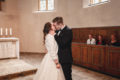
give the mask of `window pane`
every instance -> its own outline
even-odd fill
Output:
[[[54,10],[54,0],[48,0],[48,10]]]
[[[103,2],[107,1],[109,0],[100,0]]]
[[[99,0],[94,0],[94,4],[95,4],[99,3]]]
[[[99,4],[103,4],[104,2],[108,2],[108,0],[89,0],[90,3],[89,6],[94,6]]]
[[[46,0],[40,0],[40,10],[46,10]]]

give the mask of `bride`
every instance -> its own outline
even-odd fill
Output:
[[[54,38],[55,32],[55,27],[49,22],[47,22],[44,27],[43,34],[44,32],[44,38],[45,46],[47,50],[47,53],[44,57],[39,68],[38,69],[38,70],[34,78],[34,80],[65,80],[62,69],[60,64],[59,64],[57,52],[58,52],[58,46]]]

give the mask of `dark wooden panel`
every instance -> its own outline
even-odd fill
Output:
[[[104,68],[104,60],[105,56],[104,53],[105,55],[105,50],[103,46],[91,46],[92,48],[92,64],[94,69],[95,68],[97,70],[104,70],[103,66]],[[95,66],[96,67],[94,67],[94,66]]]
[[[100,27],[86,28],[72,28],[73,32],[73,42],[87,43],[86,42],[88,38],[88,35],[91,34],[93,34],[94,38],[96,38],[96,36],[100,34],[101,35],[103,35],[104,40],[105,38],[106,43],[108,43],[110,39],[110,35],[112,34],[116,34],[119,41],[120,41],[120,36],[119,38],[120,34],[120,27],[114,26],[110,27],[106,26],[108,27]]]
[[[73,35],[73,41],[77,41],[78,42],[80,38],[79,37],[79,29],[74,29],[73,31],[72,29],[73,32],[74,37]]]
[[[72,48],[73,60],[74,64],[80,65],[81,66],[88,67],[88,68],[96,70],[102,72],[113,75],[118,77],[120,74],[120,48],[118,47],[104,46],[90,45],[78,43],[72,43]]]
[[[0,0],[0,12],[1,10],[1,6],[2,8],[1,2]]]
[[[89,45],[87,47],[86,44],[81,44],[80,47],[81,52],[79,53],[81,53],[81,57],[82,65],[90,66],[88,65],[91,64],[92,64],[92,60],[91,56],[92,58],[91,53],[91,49]]]
[[[83,46],[81,47],[81,51],[82,59],[81,57],[82,61],[83,64],[88,64],[88,60],[89,54],[88,56],[89,52],[89,48],[85,46]]]
[[[119,75],[118,74],[120,75],[120,48],[114,47],[107,47],[106,50],[106,72],[111,73],[115,75]]]
[[[81,58],[80,53],[80,46],[77,44],[73,44],[72,47],[72,52],[73,52],[75,53],[71,55],[74,57],[73,60],[74,64],[76,64],[80,65],[81,64],[80,59]]]
[[[99,66],[102,67],[103,66],[104,56],[104,49],[99,47],[100,48],[96,47],[93,47],[92,50],[92,59],[93,65]]]

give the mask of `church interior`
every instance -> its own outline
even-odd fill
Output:
[[[0,0],[0,80],[33,80],[35,74],[40,65],[41,62],[45,55],[46,51],[45,46],[43,40],[43,32],[44,24],[47,22],[52,22],[52,19],[58,16],[62,16],[64,20],[65,25],[67,25],[71,28],[73,33],[72,48],[73,65],[72,66],[72,76],[73,80],[120,80],[120,8],[120,0]],[[91,37],[92,37],[96,40],[95,43],[92,43],[91,40],[86,40]],[[99,42],[99,38],[103,38],[104,42]],[[115,38],[116,43],[111,43]]]

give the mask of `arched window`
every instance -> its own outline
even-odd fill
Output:
[[[38,0],[38,7],[39,11],[53,11],[54,9],[54,0]]]

